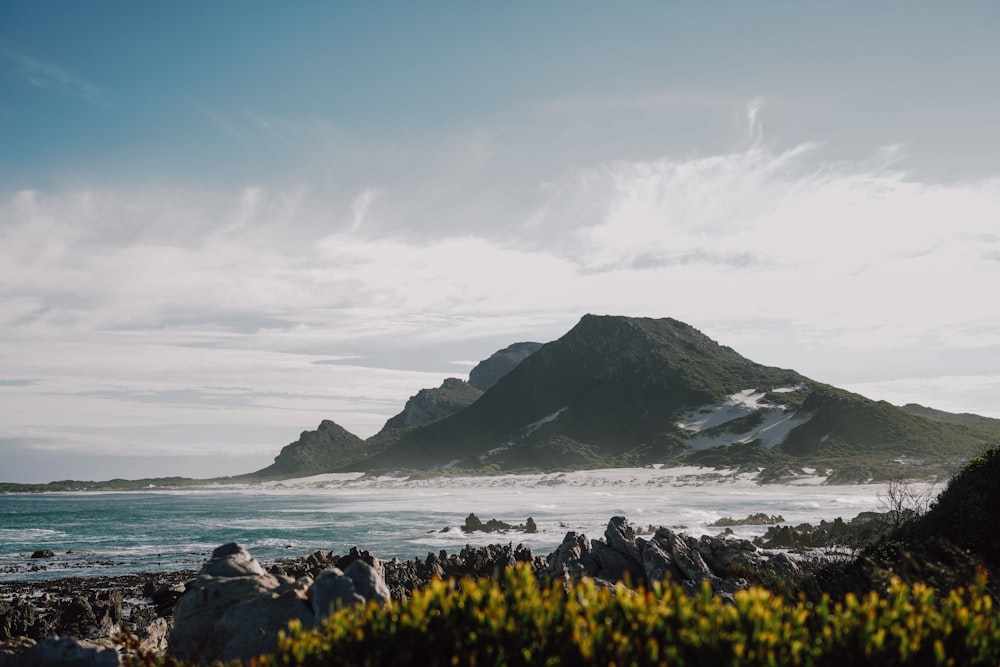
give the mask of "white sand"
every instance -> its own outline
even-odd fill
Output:
[[[448,475],[413,478],[403,475],[368,476],[363,473],[334,473],[248,485],[252,488],[300,490],[313,489],[368,488],[416,489],[427,488],[499,488],[504,487],[530,489],[542,487],[655,487],[724,486],[730,488],[754,489],[761,487],[756,481],[757,472],[752,472],[692,466],[668,467],[658,465],[639,468],[614,468],[565,472],[476,476]],[[821,486],[827,478],[814,473],[787,477],[782,483],[791,486]]]

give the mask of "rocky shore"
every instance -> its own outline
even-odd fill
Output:
[[[370,552],[353,548],[345,555],[319,551],[303,557],[278,560],[265,566],[238,544],[221,545],[199,571],[0,584],[0,665],[118,665],[123,647],[120,630],[133,634],[144,649],[203,662],[249,658],[269,649],[280,630],[294,617],[310,627],[337,605],[375,599],[384,603],[403,599],[435,578],[491,577],[504,568],[523,562],[542,580],[572,580],[587,576],[607,587],[624,580],[630,586],[649,585],[669,577],[694,593],[707,581],[717,595],[729,596],[755,579],[794,578],[799,567],[784,551],[770,551],[728,535],[692,537],[662,527],[642,536],[624,517],[614,517],[598,540],[570,531],[552,554],[538,556],[522,545],[467,546],[456,553],[428,553],[427,558],[382,560]]]

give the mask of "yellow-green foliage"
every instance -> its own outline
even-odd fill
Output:
[[[783,665],[998,665],[1000,658],[1000,624],[982,580],[977,587],[941,594],[921,584],[910,585],[894,582],[885,595],[848,596],[843,603],[798,601],[791,604],[761,588],[738,592],[732,604],[713,596],[707,585],[699,597],[687,597],[679,586],[669,584],[647,591],[631,591],[621,586],[609,591],[585,580],[564,592],[561,586],[539,587],[528,568],[507,570],[499,582],[487,580],[437,581],[405,602],[383,607],[373,604],[341,609],[315,631],[295,626],[280,640],[275,654],[262,657],[260,665]]]

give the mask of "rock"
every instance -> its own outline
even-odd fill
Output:
[[[243,546],[236,543],[228,543],[214,550],[210,559],[203,567],[199,575],[222,577],[261,576],[267,574],[265,569],[255,560]]]
[[[655,540],[645,543],[645,547],[642,551],[642,563],[647,584],[651,586],[658,582],[663,582],[668,579],[674,579],[679,578],[679,571],[674,565],[669,551],[665,549]]]
[[[47,637],[17,656],[17,664],[21,667],[118,667],[122,664],[119,654],[114,649],[85,647],[76,639],[69,637]]]
[[[514,525],[492,518],[485,523],[481,521],[475,513],[470,513],[466,518],[465,522],[461,528],[463,532],[500,532],[512,530],[528,533],[536,533],[538,529],[536,524],[530,516],[524,524]]]
[[[711,570],[719,576],[725,576],[748,569],[757,569],[761,565],[756,548],[751,541],[737,539],[703,536],[698,540],[698,551]]]
[[[625,518],[618,516],[610,520],[604,536],[606,544],[595,540],[592,544],[592,554],[599,564],[597,577],[613,582],[624,580],[631,585],[645,584],[646,580],[641,554],[636,541],[634,530]]]
[[[228,544],[216,549],[174,608],[174,626],[168,638],[168,651],[172,656],[200,662],[246,660],[273,648],[278,632],[284,629],[291,618],[299,618],[307,626],[313,623],[313,612],[306,602],[306,590],[294,584],[283,583],[269,573],[239,544]]]
[[[744,519],[737,520],[730,517],[723,517],[711,524],[712,527],[725,527],[747,525],[774,525],[782,523],[786,520],[780,515],[768,515],[762,512],[758,512],[749,515]]]
[[[346,572],[353,563],[360,560],[369,565],[374,569],[378,577],[384,580],[386,575],[385,567],[382,561],[367,550],[359,550],[355,547],[352,547],[347,555],[335,560],[336,567]]]
[[[356,604],[364,604],[365,598],[356,590],[354,581],[338,568],[332,568],[322,572],[309,589],[309,602],[314,612],[316,620],[326,617],[341,607]]]
[[[496,532],[514,529],[515,526],[493,518],[484,523],[472,512],[466,518],[465,522],[462,527],[463,532]]]
[[[778,552],[768,558],[765,563],[766,567],[772,570],[784,579],[790,579],[796,577],[800,572],[798,565],[783,552]]]
[[[24,636],[13,638],[0,642],[0,667],[17,667],[22,664],[21,659],[24,652],[36,645],[36,640]]]
[[[633,586],[645,583],[645,574],[640,563],[636,560],[614,549],[605,543],[594,539],[592,543],[591,555],[597,563],[597,570],[594,576],[605,581],[613,583],[619,581],[625,581],[627,585]]]
[[[579,534],[574,531],[568,531],[562,542],[548,557],[549,574],[555,577],[562,577],[568,575],[574,578],[586,575],[595,576],[597,569],[597,563],[591,556],[591,544],[584,534]]]
[[[343,571],[333,567],[323,570],[315,581],[307,576],[297,580],[269,573],[239,544],[229,544],[216,549],[174,608],[174,626],[169,635],[167,651],[171,656],[198,662],[247,660],[273,649],[279,632],[286,629],[290,620],[297,620],[309,628],[337,606],[374,600],[384,603],[390,601],[390,590],[381,576],[382,564],[370,554],[352,549],[350,565]],[[333,557],[317,552],[305,560],[329,562]]]
[[[17,637],[31,635],[38,620],[38,615],[34,605],[30,601],[20,598],[15,598],[10,601],[0,600],[0,641],[6,641]]]
[[[152,600],[157,616],[168,616],[172,615],[174,606],[179,598],[186,592],[187,584],[171,584],[160,586],[149,584],[143,593]]]
[[[638,549],[636,543],[635,532],[625,517],[617,516],[611,519],[605,531],[605,538],[609,546],[619,552],[637,560],[639,559]]]
[[[33,552],[30,557],[33,559],[51,558],[57,556],[53,551],[46,549],[41,549]]]
[[[158,617],[150,623],[142,628],[136,633],[140,640],[140,646],[143,650],[160,653],[167,652],[169,634],[172,626],[171,621],[163,617]]]
[[[353,604],[363,604],[372,600],[384,604],[390,603],[391,597],[390,589],[374,567],[363,560],[355,560],[345,571],[335,568],[324,570],[308,590],[309,600],[317,622],[339,608]]]
[[[92,605],[85,597],[77,595],[58,607],[58,624],[63,633],[76,637],[82,638],[96,635],[100,628],[100,623]]]
[[[675,563],[688,580],[699,581],[712,576],[712,572],[697,549],[697,543],[682,535],[673,537],[670,543],[671,553]]]

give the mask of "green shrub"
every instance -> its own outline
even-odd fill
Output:
[[[984,593],[985,578],[974,587],[941,594],[924,585],[893,582],[886,594],[850,595],[836,604],[827,597],[815,604],[802,599],[792,603],[761,588],[737,592],[730,604],[712,595],[707,584],[698,597],[688,597],[678,585],[670,584],[632,592],[621,585],[609,590],[587,579],[564,590],[560,584],[541,588],[529,569],[522,567],[506,571],[499,580],[436,581],[406,602],[387,607],[372,604],[338,610],[316,631],[293,624],[271,655],[261,657],[260,666],[381,665],[842,665],[855,664],[900,665],[995,665],[1000,661],[1000,624],[989,596]]]

